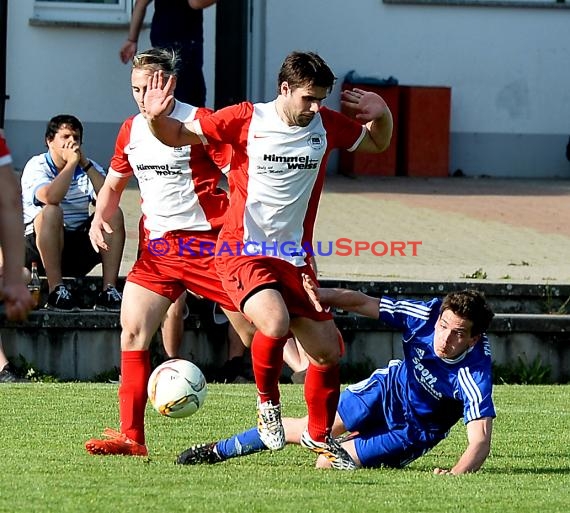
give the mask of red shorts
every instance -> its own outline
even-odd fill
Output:
[[[127,277],[127,281],[134,283],[169,299],[173,302],[187,289],[195,293],[219,304],[224,308],[231,311],[238,310],[224,289],[215,268],[214,260],[215,246],[218,236],[217,232],[200,232],[177,231],[167,233],[164,237],[146,241],[137,259]]]
[[[280,292],[292,317],[305,317],[317,321],[323,321],[333,319],[331,312],[317,312],[310,300],[303,286],[302,274],[308,274],[317,284],[317,280],[311,265],[297,267],[281,259],[273,257],[240,255],[225,255],[216,257],[216,268],[226,291],[235,304],[242,310],[244,302],[256,291],[266,288],[274,288]]]

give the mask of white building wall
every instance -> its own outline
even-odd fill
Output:
[[[106,28],[40,26],[32,26],[28,23],[33,14],[33,0],[9,0],[8,14],[7,69],[7,93],[10,98],[6,104],[6,131],[17,168],[22,168],[30,156],[44,151],[43,137],[47,121],[57,113],[75,114],[85,125],[85,146],[95,160],[106,166],[113,152],[115,138],[120,124],[137,110],[130,89],[130,67],[119,60],[119,50],[127,35],[128,27]],[[204,11],[205,53],[204,70],[208,92],[208,104],[213,105],[215,36],[215,6]],[[149,29],[143,29],[138,45],[139,51],[150,47]],[[151,2],[147,13],[149,21],[153,10]]]
[[[570,165],[565,158],[564,152],[570,129],[570,39],[568,35],[570,8],[550,9],[385,4],[380,0],[356,0],[349,2],[338,0],[252,0],[255,13],[261,13],[262,19],[256,22],[262,29],[254,34],[252,72],[259,75],[252,93],[252,100],[267,100],[275,96],[277,72],[284,56],[293,49],[318,51],[328,61],[340,80],[327,104],[338,108],[340,84],[345,74],[353,68],[360,75],[384,78],[392,75],[405,85],[441,85],[452,87],[450,173],[459,168],[469,175],[540,177],[570,176]],[[86,146],[103,165],[108,161],[119,122],[135,111],[129,88],[129,69],[118,60],[118,50],[126,35],[126,28],[108,29],[30,26],[28,22],[33,13],[33,0],[9,0],[7,89],[11,99],[7,102],[6,127],[17,166],[22,166],[30,155],[41,152],[45,122],[54,114],[66,111],[78,115],[86,124]],[[205,71],[209,93],[208,104],[212,106],[214,89],[215,7],[205,11]],[[143,49],[148,45],[148,31],[144,31],[138,48]]]
[[[570,64],[570,9],[547,9],[385,4],[380,0],[357,0],[348,3],[342,0],[290,0],[286,2],[267,1],[265,97],[271,97],[275,90],[275,78],[283,57],[292,49],[317,51],[327,60],[340,80],[328,104],[338,108],[340,83],[347,72],[354,69],[359,75],[386,78],[391,75],[406,85],[450,86],[452,90],[451,137],[451,172],[458,168],[469,174],[487,174],[499,176],[570,176],[570,165],[563,155],[570,130]]]
[[[395,75],[403,84],[422,85],[444,85],[453,87],[455,107],[452,118],[452,130],[507,133],[550,133],[568,130],[570,94],[566,81],[570,78],[570,67],[563,65],[570,61],[570,45],[566,44],[570,14],[563,11],[505,9],[473,7],[409,6],[386,5],[376,0],[359,0],[359,4],[370,4],[366,23],[355,23],[352,28],[343,28],[341,19],[336,25],[327,23],[327,29],[336,40],[334,48],[325,47],[340,77],[346,71],[354,68],[362,74],[380,76]],[[324,0],[330,14],[336,7],[340,10],[342,1]],[[280,34],[273,34],[277,41]],[[567,107],[560,110],[561,103]]]

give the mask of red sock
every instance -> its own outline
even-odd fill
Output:
[[[147,385],[150,374],[150,359],[149,350],[143,351],[125,351],[121,352],[121,384],[119,388],[119,406],[121,433],[123,433],[129,438],[141,444],[145,444],[144,423],[144,417],[147,399]]]
[[[330,431],[333,424],[337,409],[340,392],[340,376],[339,372],[340,368],[338,364],[327,367],[322,367],[309,364],[306,375],[304,389],[308,412],[308,430],[309,434],[314,441],[324,442],[326,436]]]
[[[261,402],[265,402],[271,400],[274,405],[279,404],[280,400],[279,386],[278,386],[283,364],[283,349],[288,337],[276,338],[267,336],[257,330],[254,335],[251,347],[252,365],[256,384]]]

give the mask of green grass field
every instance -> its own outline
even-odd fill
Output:
[[[448,439],[405,470],[361,470],[350,472],[313,469],[314,457],[309,451],[291,446],[277,453],[263,453],[210,466],[187,467],[174,465],[176,455],[193,443],[204,442],[228,435],[253,425],[255,414],[254,385],[210,385],[206,403],[198,413],[188,419],[169,419],[161,417],[149,407],[147,411],[147,442],[150,453],[149,458],[97,457],[86,454],[83,442],[108,427],[117,428],[117,386],[102,384],[65,384],[35,383],[0,386],[0,512],[98,512],[286,512],[437,512],[494,512],[541,513],[570,511],[570,386],[496,386],[495,395],[498,417],[494,425],[493,450],[481,473],[463,476],[433,476],[434,466],[450,467],[464,449],[466,441],[463,425],[457,425]],[[285,415],[301,415],[304,411],[301,385],[284,385],[282,390]]]

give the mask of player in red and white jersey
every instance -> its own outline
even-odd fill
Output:
[[[151,240],[163,237],[165,233],[176,230],[219,231],[224,219],[228,204],[228,199],[225,191],[217,187],[220,176],[220,167],[228,172],[231,155],[231,147],[224,145],[218,145],[211,148],[185,146],[176,148],[171,148],[162,144],[151,134],[143,114],[139,114],[126,120],[121,127],[116,142],[115,151],[108,174],[124,183],[134,174],[138,182],[142,199],[141,206],[147,238]],[[171,115],[182,120],[193,119],[209,111],[204,108],[198,108],[176,101]]]
[[[358,122],[321,105],[333,86],[335,77],[323,59],[314,53],[293,52],[283,62],[278,79],[278,96],[274,101],[254,104],[247,102],[225,108],[207,117],[185,122],[169,117],[166,106],[172,97],[173,82],[156,73],[151,80],[144,101],[151,130],[164,143],[173,146],[202,143],[206,146],[216,142],[230,143],[234,150],[230,176],[230,208],[216,248],[216,266],[226,290],[235,303],[257,328],[252,345],[252,359],[258,394],[258,428],[261,440],[272,450],[283,448],[285,441],[282,424],[278,381],[283,361],[282,348],[291,329],[311,359],[305,381],[305,396],[309,415],[308,429],[303,436],[303,446],[327,457],[335,468],[354,468],[354,463],[346,452],[329,436],[339,396],[339,362],[342,344],[330,313],[315,311],[302,287],[302,273],[316,279],[313,271],[306,261],[308,255],[303,243],[312,240],[317,207],[325,175],[327,158],[334,147],[354,151],[381,152],[389,146],[393,125],[391,114],[385,102],[377,94],[357,89],[343,92],[343,102],[356,110]]]
[[[176,54],[168,50],[152,49],[134,57],[131,81],[133,94],[141,113],[126,120],[119,131],[114,154],[105,183],[99,193],[90,235],[93,245],[105,249],[103,233],[110,229],[108,221],[118,207],[121,195],[132,175],[138,179],[142,201],[141,207],[144,217],[144,231],[148,234],[139,256],[127,277],[121,310],[121,382],[119,393],[120,432],[105,430],[106,439],[92,439],[86,442],[86,449],[92,454],[146,455],[144,415],[147,398],[147,384],[150,373],[149,345],[169,307],[186,289],[220,304],[244,341],[250,326],[225,292],[214,267],[214,249],[228,204],[227,194],[217,186],[223,169],[228,169],[232,153],[228,145],[216,144],[209,148],[185,145],[170,147],[163,144],[152,135],[146,122],[143,101],[148,79],[157,69],[173,77],[176,69]],[[208,109],[194,107],[171,99],[168,113],[185,123],[210,113]]]

